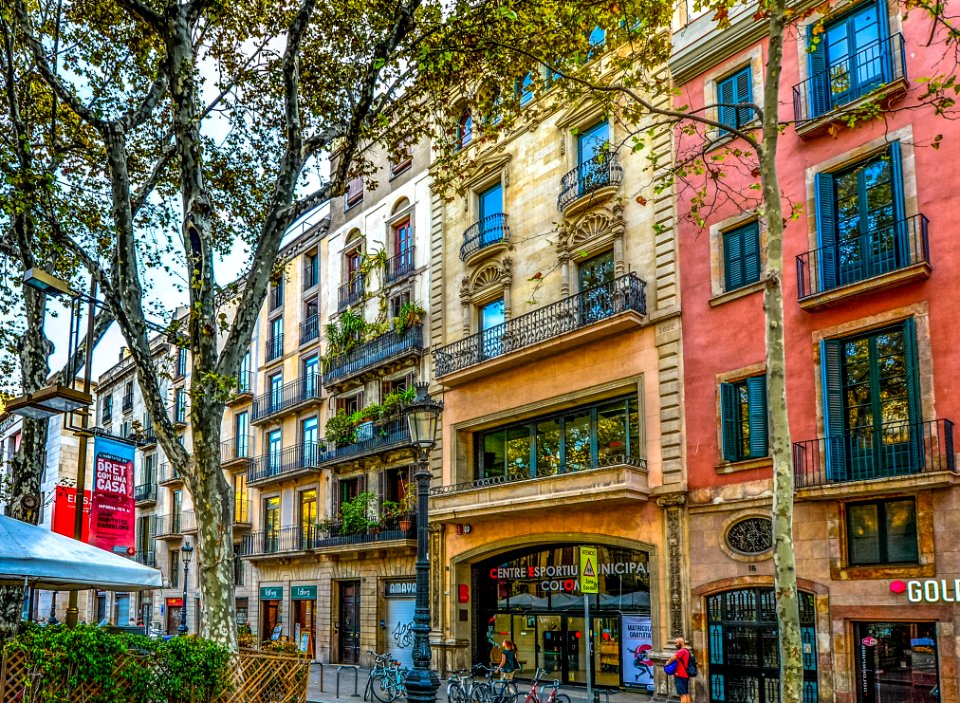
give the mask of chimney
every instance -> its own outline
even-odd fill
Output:
[[[119,361],[123,361],[126,357],[128,354],[128,350],[126,346],[121,346],[119,352]]]

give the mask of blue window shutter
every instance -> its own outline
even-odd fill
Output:
[[[753,103],[752,79],[750,67],[748,66],[736,74],[732,79],[735,84],[736,98],[735,102],[740,103]],[[742,126],[748,124],[753,118],[753,112],[751,108],[737,108],[738,122],[738,126]]]
[[[846,475],[845,446],[845,424],[841,367],[843,344],[840,340],[825,339],[821,341],[821,363],[826,464],[826,479],[831,480],[842,480]]]
[[[724,125],[735,126],[736,122],[737,108],[729,106],[737,102],[735,93],[734,76],[720,81],[717,85],[717,101],[720,105],[718,109],[718,121]]]
[[[739,457],[739,417],[736,388],[733,384],[720,383],[721,403],[721,419],[722,453],[724,460],[731,461],[736,461]]]
[[[808,118],[812,119],[827,112],[830,108],[829,97],[829,76],[827,71],[826,38],[824,32],[817,38],[815,47],[808,54],[809,75],[807,100],[809,113]],[[808,28],[808,46],[812,45],[814,41],[812,30],[816,24],[811,24]]]
[[[767,400],[766,377],[764,375],[746,379],[749,406],[750,450],[750,457],[755,458],[768,456],[768,413]]]
[[[729,291],[744,286],[743,255],[743,229],[736,229],[723,234],[723,242],[725,290]]]
[[[741,228],[741,240],[743,284],[753,283],[760,279],[760,252],[759,223],[755,221]]]
[[[816,212],[819,249],[818,264],[818,271],[821,291],[827,290],[837,287],[837,255],[836,224],[833,175],[828,173],[816,173],[815,180]]]

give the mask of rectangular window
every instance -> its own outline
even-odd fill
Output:
[[[186,411],[187,407],[186,400],[186,393],[185,388],[180,387],[176,391],[175,421],[178,423],[182,423],[186,421]]]
[[[900,143],[892,142],[884,151],[841,171],[816,174],[815,183],[817,227],[819,248],[815,260],[821,291],[847,285],[908,266],[912,261],[909,227],[906,221]]]
[[[821,344],[821,360],[826,466],[826,478],[831,481],[854,481],[917,473],[923,470],[924,454],[921,419],[915,325],[912,318],[897,325],[857,337],[823,340]]]
[[[178,351],[177,370],[177,376],[182,377],[186,375],[187,366],[188,350],[182,346]]]
[[[320,392],[320,363],[318,357],[314,356],[307,359],[303,362],[303,379],[302,381],[304,398],[313,398],[318,396]]]
[[[250,423],[248,410],[238,413],[235,417],[235,446],[237,458],[249,458],[251,450],[250,447]]]
[[[720,383],[721,403],[722,454],[725,461],[738,461],[768,456],[767,405],[766,380],[765,376],[756,376],[732,383]]]
[[[505,311],[504,300],[501,298],[481,306],[478,311],[479,319],[479,327],[481,338],[481,352],[486,359],[498,356],[503,353],[502,337],[505,320]]]
[[[180,555],[179,550],[171,550],[169,553],[169,572],[170,588],[180,588]]]
[[[283,317],[277,317],[270,321],[270,337],[268,341],[268,347],[267,351],[268,361],[276,359],[283,355]]]
[[[318,285],[319,281],[320,259],[318,251],[306,255],[304,262],[304,291]]]
[[[737,129],[750,123],[754,118],[754,111],[748,107],[737,107],[737,105],[753,102],[752,78],[751,67],[748,65],[735,73],[717,82],[718,122],[732,128]]]
[[[361,202],[362,202],[364,194],[364,183],[361,177],[350,179],[347,186],[347,190],[344,197],[344,209],[348,209]]]
[[[283,305],[284,299],[284,280],[282,276],[271,284],[269,296],[270,305],[269,307],[271,311],[276,309]]]
[[[103,400],[103,404],[101,416],[101,421],[104,423],[108,423],[112,420],[113,395],[106,395]]]
[[[317,491],[314,489],[300,491],[299,498],[299,512],[298,521],[301,532],[301,539],[308,539],[313,532],[317,523],[318,517],[318,510]]]
[[[848,543],[848,565],[868,565],[918,563],[919,558],[915,503],[913,498],[863,503],[854,503],[846,505],[846,516]]]
[[[267,437],[267,450],[269,466],[269,474],[272,475],[280,472],[282,465],[282,432],[278,429],[270,432]]]
[[[246,393],[251,391],[251,354],[249,349],[244,355],[241,361],[240,368],[238,375],[238,393]]]
[[[854,643],[857,703],[935,703],[942,699],[939,691],[937,622],[859,622],[854,624]]]
[[[761,268],[760,259],[760,243],[759,224],[756,220],[727,231],[722,234],[723,248],[724,282],[726,291],[731,291],[759,281]]]
[[[339,482],[339,488],[337,508],[338,513],[343,503],[347,502],[357,497],[364,490],[365,477],[355,477],[348,479],[341,479]]]
[[[338,413],[343,412],[350,414],[354,413],[362,408],[363,398],[362,392],[348,396],[336,398],[336,407]]]
[[[263,503],[263,521],[264,543],[264,551],[270,553],[278,551],[279,545],[281,525],[280,518],[280,496],[273,496],[265,499]]]
[[[316,416],[304,419],[301,423],[301,438],[303,446],[303,462],[305,466],[314,466],[319,458],[319,427],[318,418]]]
[[[142,483],[147,484],[155,483],[156,479],[157,455],[154,453],[144,455],[142,474]]]
[[[391,319],[399,318],[401,310],[405,304],[411,303],[411,296],[410,291],[405,291],[396,295],[395,295],[390,298],[390,313]]]
[[[634,395],[582,407],[518,424],[477,433],[476,442],[477,478],[506,477],[513,480],[566,473],[593,467],[623,464],[638,464],[641,460],[638,405]]]
[[[250,519],[249,510],[249,504],[247,494],[247,475],[243,472],[234,475],[234,523],[249,523]]]
[[[811,116],[815,117],[857,99],[893,79],[893,58],[887,30],[886,2],[869,2],[859,5],[856,9],[822,25],[815,23],[810,26],[809,50],[809,66],[810,82],[809,95]],[[823,30],[817,37],[813,36],[814,29]]]
[[[408,146],[400,150],[402,151],[398,156],[396,161],[391,161],[390,167],[391,175],[396,176],[409,168],[412,164],[413,153],[411,147]]]

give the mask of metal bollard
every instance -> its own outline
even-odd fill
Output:
[[[358,682],[359,666],[355,665],[340,665],[337,670],[336,683],[336,690],[335,694],[338,699],[340,696],[340,674],[345,669],[352,670],[354,677],[354,692],[351,697],[359,697],[358,686]]]
[[[310,663],[313,665],[319,666],[320,670],[319,672],[320,676],[319,677],[320,691],[323,692],[324,690],[324,666],[322,662],[315,660]]]

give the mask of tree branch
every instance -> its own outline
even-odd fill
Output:
[[[161,15],[138,0],[116,0],[128,13],[140,20],[156,31],[160,31],[163,26],[163,19]]]
[[[168,83],[168,77],[160,69],[147,94],[138,107],[122,116],[117,122],[118,126],[125,131],[134,129],[144,123],[153,112],[166,91]]]

